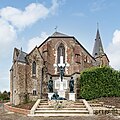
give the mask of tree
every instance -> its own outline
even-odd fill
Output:
[[[10,92],[4,91],[2,94],[0,91],[0,100],[9,100],[10,98]]]

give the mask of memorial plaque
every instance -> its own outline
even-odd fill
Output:
[[[60,84],[61,86],[61,80],[59,79],[57,80],[55,80],[55,89],[57,89],[57,90],[61,88]],[[67,80],[64,80],[63,78],[63,90],[67,89]]]

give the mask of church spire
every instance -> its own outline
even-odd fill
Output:
[[[93,50],[93,55],[92,53],[93,57],[97,58],[95,57],[99,57],[104,54],[103,46],[102,43],[99,31],[99,27],[97,22],[97,30],[96,37]]]

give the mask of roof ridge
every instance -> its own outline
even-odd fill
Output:
[[[69,36],[60,32],[55,31],[57,32],[55,32],[50,36]]]

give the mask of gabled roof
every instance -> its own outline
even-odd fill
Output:
[[[92,55],[94,56],[92,57],[96,57],[95,58],[99,56],[104,54],[103,46],[102,43],[99,31],[99,29],[97,29],[97,32],[94,46]]]
[[[23,52],[22,49],[20,50],[16,48],[15,49],[18,53],[18,55],[16,61],[24,63],[28,62],[26,60],[26,57],[27,53]]]
[[[25,56],[30,56],[28,55],[32,54],[32,53],[36,48],[41,58],[44,60],[43,56],[41,54],[37,46],[30,52],[30,53]]]
[[[54,32],[51,36],[52,37],[63,37],[67,36],[68,38],[68,35],[58,32]]]
[[[74,38],[74,36],[69,36],[65,34],[59,32],[55,32],[44,41],[42,42],[44,43],[40,44],[38,48],[39,48],[47,41],[51,38]]]
[[[54,33],[45,40],[38,48],[39,48],[47,41],[51,38],[72,38],[85,50],[91,57],[92,58],[95,60],[93,56],[85,49],[77,39],[73,36],[69,36],[65,34],[58,32],[56,32]]]

